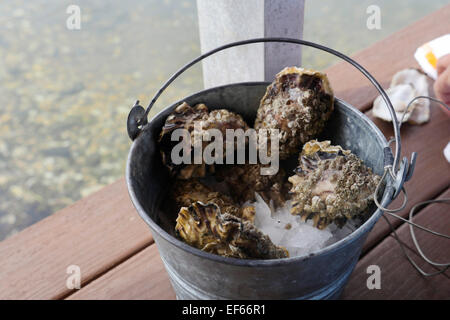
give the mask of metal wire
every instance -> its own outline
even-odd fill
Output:
[[[450,107],[447,104],[440,100],[429,96],[417,96],[409,102],[406,108],[404,113],[403,113],[402,117],[398,126],[400,131],[400,129],[406,115],[408,112],[408,110],[416,100],[421,99],[428,99],[435,102],[440,104],[448,110],[450,111]]]
[[[378,184],[374,194],[374,201],[377,207],[385,213],[402,221],[409,224],[410,234],[418,255],[428,264],[438,269],[438,272],[429,273],[425,272],[408,254],[403,243],[398,236],[395,229],[384,214],[383,217],[391,228],[391,230],[403,253],[412,266],[421,274],[426,277],[433,276],[444,273],[450,266],[450,262],[444,263],[440,263],[433,261],[427,257],[421,248],[414,232],[414,228],[417,228],[436,236],[450,239],[450,235],[443,234],[424,227],[413,222],[413,216],[418,207],[434,203],[441,203],[450,204],[450,198],[429,200],[418,203],[411,208],[408,219],[402,217],[395,214],[405,208],[407,201],[407,194],[405,188],[401,187],[404,194],[404,201],[401,207],[394,209],[385,208],[379,203],[378,198],[379,191],[388,173],[394,181],[396,176],[392,169],[392,166],[385,166],[383,174],[379,184]],[[417,99],[428,99],[442,105],[448,110],[450,110],[449,106],[443,102],[435,98],[427,96],[417,96],[409,102],[404,112],[398,125],[399,129],[400,129],[408,110]],[[393,141],[397,142],[395,137],[388,141],[388,147]]]
[[[416,238],[414,230],[412,225],[410,225],[410,232],[414,243],[419,252],[424,259],[426,261],[430,264],[437,266],[449,266],[450,262],[446,263],[440,263],[434,262],[427,258],[421,249],[421,248]],[[413,219],[414,212],[417,208],[417,207],[432,203],[441,203],[450,204],[450,198],[445,198],[443,199],[438,199],[425,201],[417,204],[410,210],[409,217],[409,219],[412,223],[412,217]],[[428,231],[435,235],[449,239],[450,239],[450,236],[433,231]]]
[[[413,222],[412,221],[412,215],[411,211],[418,206],[419,206],[432,203],[438,203],[448,201],[450,201],[450,199],[437,199],[433,200],[430,200],[422,202],[417,204],[411,209],[409,219],[406,219],[391,212],[385,212],[392,216],[409,224],[411,228],[414,227],[418,228],[424,231],[432,234],[438,236],[450,239],[450,236],[440,233],[424,227]]]
[[[445,272],[450,266],[450,263],[445,264],[441,264],[429,263],[431,265],[437,268],[438,268],[438,272],[428,273],[426,272],[421,268],[418,265],[408,254],[405,249],[405,245],[403,243],[400,239],[395,229],[387,218],[387,217],[383,215],[382,217],[383,217],[389,226],[393,234],[403,253],[406,257],[412,266],[421,274],[426,277],[438,275]],[[421,250],[417,250],[420,251],[418,253],[422,258],[423,259],[428,262],[428,260]],[[413,241],[415,239],[415,235],[411,234],[411,235],[413,237]],[[439,269],[438,266],[443,266],[443,268]],[[446,199],[444,200],[450,201],[450,199]],[[417,246],[415,241],[416,249],[417,249]]]
[[[375,190],[374,195],[374,201],[377,207],[383,211],[389,213],[393,213],[398,212],[404,209],[406,206],[408,198],[406,190],[403,186],[402,191],[404,195],[404,199],[402,204],[401,207],[394,209],[389,209],[384,207],[379,203],[377,195],[379,194],[379,191],[387,174],[390,173],[391,177],[395,180],[395,177],[392,172],[392,166],[388,166],[384,168],[384,171],[382,177]]]

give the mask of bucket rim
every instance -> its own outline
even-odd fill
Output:
[[[131,181],[130,169],[131,157],[135,148],[140,140],[139,137],[133,141],[128,154],[126,165],[126,182],[129,195],[133,205],[141,218],[149,225],[155,240],[155,233],[171,244],[180,249],[196,256],[210,260],[218,263],[246,267],[280,266],[309,259],[315,257],[333,253],[343,247],[346,243],[355,241],[362,233],[369,232],[382,214],[382,211],[378,208],[365,222],[349,235],[326,247],[308,254],[292,257],[277,259],[245,259],[226,257],[206,252],[191,246],[171,235],[155,222],[141,205],[134,191]],[[260,81],[253,81],[251,82],[242,82],[229,84],[213,87],[196,92],[170,105],[165,107],[152,117],[142,130],[147,130],[161,117],[170,109],[174,108],[184,101],[215,90],[229,87],[240,86],[267,86],[272,82]],[[388,145],[387,140],[378,127],[363,113],[345,101],[340,99],[335,96],[335,104],[337,100],[340,105],[356,115],[368,125],[382,142],[386,147]],[[388,188],[389,183],[385,189],[381,202],[384,208],[392,202],[393,188]]]

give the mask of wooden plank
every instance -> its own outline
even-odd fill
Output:
[[[69,276],[66,272],[68,266],[73,265],[79,266],[81,270],[81,279],[83,284],[92,280],[151,243],[153,240],[148,228],[135,211],[128,196],[124,178],[100,191],[58,212],[12,237],[0,243],[0,256],[2,260],[0,267],[0,299],[51,299],[63,297],[71,292],[66,286],[66,280]]]
[[[388,87],[393,74],[402,69],[409,67],[419,67],[413,56],[416,49],[421,45],[437,37],[448,33],[450,29],[450,4],[441,9],[428,15],[420,20],[365,49],[351,57],[368,70],[384,87]],[[326,70],[329,77],[336,96],[348,102],[354,106],[362,110],[369,108],[372,101],[378,95],[376,90],[364,76],[352,66],[345,62],[340,62]]]
[[[450,272],[448,269],[446,274],[427,278],[420,275],[409,263],[404,256],[396,240],[392,237],[388,237],[362,259],[359,262],[349,281],[342,295],[342,299],[450,299]],[[413,221],[431,229],[448,235],[450,231],[450,224],[449,205],[443,204],[431,204],[417,214]],[[418,229],[416,236],[423,250],[430,259],[442,263],[450,261],[450,240],[436,237]],[[369,265],[379,265],[381,272],[381,290],[369,290],[366,285],[368,275],[366,271]],[[396,231],[401,240],[405,242],[409,247],[413,248],[413,243],[410,234],[408,225],[404,224]],[[416,255],[410,253],[415,261],[427,272],[436,272],[434,268],[428,266]],[[440,198],[450,198],[450,190],[447,190]]]
[[[156,300],[175,299],[175,294],[170,284],[167,273],[160,258],[156,245],[151,245],[125,262],[108,272],[100,278],[95,280],[80,290],[67,298],[70,299],[82,300],[89,299],[112,299],[116,300],[125,299],[154,299]]]
[[[431,121],[421,126],[404,124],[401,129],[402,155],[410,158],[413,151],[418,152],[418,156],[415,169],[414,174],[411,180],[405,184],[405,188],[408,194],[408,204],[405,209],[398,214],[406,218],[412,206],[419,202],[434,198],[444,190],[448,189],[450,182],[450,167],[443,154],[443,150],[449,141],[450,131],[449,119],[445,112],[434,103],[431,104]],[[390,230],[387,224],[383,221],[379,221],[369,235],[364,247],[363,252],[365,252],[389,234]],[[385,135],[388,139],[393,136],[392,124],[371,117],[374,122]],[[391,204],[390,208],[396,208],[400,206],[403,200],[403,195],[399,195],[399,197]],[[396,226],[400,225],[400,220],[389,217],[389,220]]]
[[[429,278],[422,278],[409,264],[402,254],[398,245],[390,236],[359,262],[343,294],[343,299],[364,299],[368,298],[389,299],[450,298],[450,280],[444,276],[440,276]],[[69,299],[174,299],[175,295],[155,245],[153,245],[86,286],[69,297]],[[447,213],[449,208],[444,205],[431,205],[419,212],[414,221],[439,232],[449,233],[450,217]],[[450,240],[439,240],[417,231],[417,236],[423,248],[431,258],[441,261],[450,261],[450,254],[449,248]],[[375,264],[380,266],[382,274],[382,290],[368,290],[366,284],[368,276],[366,272],[367,266]],[[399,228],[399,235],[402,240],[409,237],[409,230],[405,224]],[[450,198],[450,189],[442,197]],[[406,239],[407,244],[411,244],[411,239]]]

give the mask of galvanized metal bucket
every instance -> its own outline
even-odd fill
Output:
[[[155,116],[150,122],[146,123],[147,112],[141,107],[135,106],[130,113],[128,121],[128,132],[134,140],[129,153],[126,172],[126,179],[131,199],[138,212],[150,227],[162,260],[165,266],[178,299],[332,299],[338,297],[356,264],[366,237],[383,212],[374,205],[371,216],[356,230],[344,239],[310,255],[276,260],[246,260],[222,257],[205,252],[185,244],[174,236],[174,219],[165,200],[170,181],[167,171],[163,166],[157,144],[158,135],[166,118],[181,101],[166,108]],[[334,113],[320,139],[328,139],[355,153],[378,174],[382,174],[386,165],[396,166],[397,156],[393,157],[385,138],[379,130],[364,114],[340,99],[336,99]],[[255,82],[226,85],[202,91],[181,100],[191,104],[204,103],[211,108],[226,108],[242,115],[249,124],[253,123],[259,103],[269,83]],[[272,38],[249,40],[224,46],[202,56],[188,64],[172,77],[157,94],[148,108],[150,108],[164,89],[180,74],[196,62],[213,53],[235,45],[268,41],[297,43],[316,47],[321,46],[301,40]],[[386,207],[398,193],[407,177],[404,160],[400,166],[399,171],[405,172],[398,181],[392,178],[387,180],[381,192],[381,205]],[[379,85],[388,105],[392,108],[389,100]],[[397,135],[397,147],[401,145]],[[377,82],[369,75],[369,80]]]

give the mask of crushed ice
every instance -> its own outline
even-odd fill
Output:
[[[277,245],[284,246],[289,252],[290,257],[306,255],[317,251],[340,240],[350,234],[356,227],[353,221],[350,221],[340,229],[333,224],[322,230],[313,227],[312,221],[302,222],[300,218],[289,213],[292,206],[291,201],[287,201],[284,206],[279,208],[273,212],[265,201],[256,193],[256,201],[250,204],[254,206],[256,212],[254,224],[259,229],[265,234],[269,236],[273,243]]]

